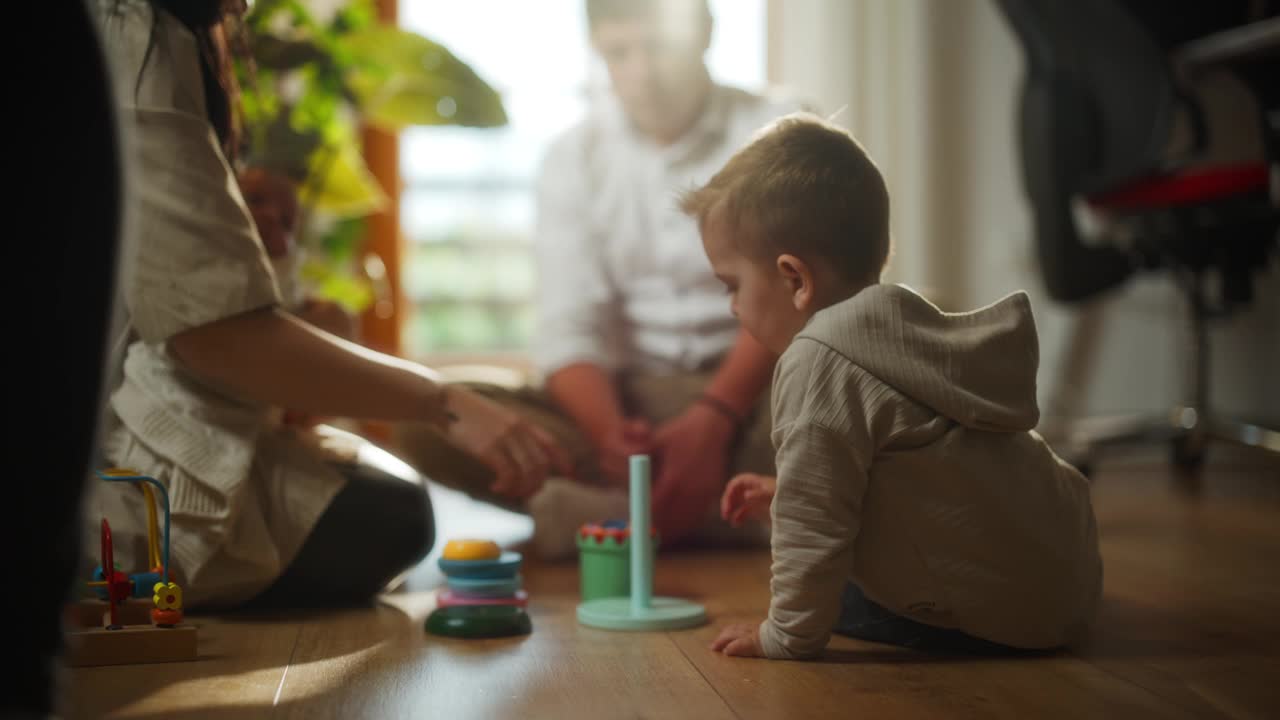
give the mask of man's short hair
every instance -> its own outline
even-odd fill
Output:
[[[878,282],[890,252],[889,199],[885,182],[878,168],[848,131],[807,112],[797,112],[778,119],[758,132],[751,142],[737,152],[709,182],[683,195],[680,209],[697,219],[701,228],[712,213],[729,223],[731,233],[743,254],[770,259],[786,252],[811,262],[831,263],[846,280],[862,283]]]
[[[679,18],[681,26],[686,22],[700,21],[709,24],[712,20],[707,0],[586,0],[586,10],[589,28],[595,28],[599,22],[605,20],[652,19],[664,13],[677,13],[688,16]]]

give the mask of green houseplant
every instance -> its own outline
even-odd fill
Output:
[[[249,45],[245,60],[238,62],[245,141],[244,164],[287,177],[297,186],[302,209],[297,241],[304,254],[299,276],[314,293],[335,301],[354,313],[365,310],[376,295],[359,253],[366,217],[386,207],[386,195],[365,164],[361,151],[359,128],[364,124],[392,131],[415,125],[502,126],[508,121],[499,95],[465,63],[435,41],[378,20],[372,0],[349,0],[324,21],[302,0],[258,0],[243,20]]]

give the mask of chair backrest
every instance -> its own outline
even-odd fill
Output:
[[[1022,177],[1035,217],[1036,243],[1047,290],[1058,301],[1073,301],[1088,298],[1122,282],[1134,269],[1134,261],[1117,249],[1084,245],[1072,214],[1072,198],[1141,176],[1159,168],[1175,122],[1178,99],[1168,60],[1145,29],[1115,0],[995,0],[1022,45],[1027,61],[1020,101],[1020,138]]]

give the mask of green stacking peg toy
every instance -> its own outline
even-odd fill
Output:
[[[580,624],[601,629],[627,631],[647,631],[692,628],[703,624],[708,620],[703,605],[677,598],[652,596],[654,551],[653,543],[636,540],[650,537],[650,458],[646,455],[635,455],[630,457],[630,534],[631,572],[630,595],[590,599],[580,604],[576,610]]]

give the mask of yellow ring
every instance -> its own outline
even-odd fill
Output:
[[[447,560],[487,560],[498,559],[501,555],[501,548],[495,543],[488,540],[465,539],[449,540],[444,549],[442,557]]]

